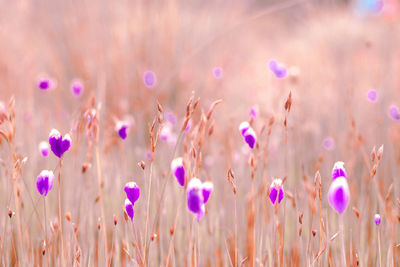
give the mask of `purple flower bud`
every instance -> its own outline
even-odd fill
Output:
[[[269,62],[269,69],[274,73],[277,78],[282,79],[286,77],[288,72],[286,68],[283,64],[278,63],[276,60],[272,59]]]
[[[332,137],[328,137],[323,140],[323,144],[322,144],[325,150],[329,151],[333,150],[335,146],[335,142],[333,138]]]
[[[213,190],[213,183],[209,182],[204,182],[202,185],[202,191],[204,204],[207,203],[208,200]]]
[[[149,71],[145,71],[143,75],[143,81],[145,85],[148,89],[151,89],[155,87],[157,81],[155,73],[153,71],[147,70]]]
[[[81,96],[83,94],[84,88],[83,83],[79,80],[74,80],[71,84],[71,92],[73,96],[77,98]]]
[[[342,214],[346,209],[348,205],[350,197],[350,193],[347,181],[348,180],[344,177],[337,177],[332,183],[329,189],[328,194],[328,200],[330,205],[334,210],[340,214]]]
[[[373,89],[370,89],[367,93],[367,100],[373,103],[377,102],[378,96],[377,91]]]
[[[47,157],[49,153],[49,148],[50,150],[48,143],[44,141],[40,142],[39,146],[39,150],[41,154],[43,157]]]
[[[334,180],[339,177],[343,177],[347,179],[347,174],[344,167],[344,162],[339,161],[335,163],[333,168],[332,171],[332,179]]]
[[[130,126],[130,124],[124,121],[118,121],[116,124],[115,129],[117,132],[119,137],[124,140],[125,138],[126,140],[127,136]]]
[[[278,201],[277,204],[279,204],[281,202],[284,197],[284,191],[282,181],[281,179],[274,179],[271,184],[270,186],[270,190],[269,197],[273,205],[274,204],[275,206],[276,202],[277,201]]]
[[[183,159],[180,157],[176,158],[171,162],[171,169],[178,182],[181,186],[184,186],[185,182],[185,171],[183,163]]]
[[[246,143],[248,144],[251,149],[253,149],[255,145],[256,141],[256,134],[254,130],[250,127],[244,134],[244,138]]]
[[[400,115],[398,106],[397,106],[393,104],[389,107],[389,115],[392,120],[394,120],[399,121],[400,119]]]
[[[53,152],[57,157],[61,158],[66,151],[68,151],[71,145],[71,139],[68,133],[63,138],[62,136],[58,130],[54,129],[52,129],[49,136],[49,142],[51,149]]]
[[[378,226],[380,225],[381,221],[381,216],[379,214],[375,214],[374,219],[375,224]]]
[[[140,195],[140,189],[135,182],[129,182],[125,185],[124,190],[126,193],[127,197],[132,204],[136,204],[135,203],[138,199]]]
[[[52,171],[44,170],[38,175],[36,184],[39,194],[46,196],[51,189],[53,185],[54,181],[54,175]]]
[[[223,71],[222,67],[214,67],[212,71],[213,75],[215,79],[221,79],[223,76]]]
[[[259,110],[258,106],[255,106],[251,107],[249,114],[249,116],[254,118],[255,119],[257,118],[259,111]]]
[[[49,78],[40,78],[37,83],[38,88],[41,90],[49,90],[54,88],[55,87],[55,83]]]
[[[250,127],[250,124],[246,121],[242,122],[239,126],[239,129],[242,135],[243,137],[245,133]]]
[[[188,209],[192,212],[196,214],[197,214],[197,219],[200,220],[204,215],[205,210],[204,203],[204,199],[202,189],[202,185],[201,181],[197,178],[192,178],[188,185],[187,190],[187,195]]]
[[[125,199],[125,210],[128,216],[129,216],[131,220],[133,220],[134,214],[134,207],[130,200],[129,199]]]

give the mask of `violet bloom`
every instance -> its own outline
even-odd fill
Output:
[[[171,162],[171,169],[178,182],[181,186],[184,186],[185,182],[185,171],[183,163],[183,159],[180,157],[176,158]]]
[[[54,82],[49,78],[40,78],[37,83],[37,87],[41,90],[49,90],[53,88],[54,86]]]
[[[175,114],[171,111],[167,111],[165,114],[165,116],[167,120],[171,125],[175,125],[176,124],[178,120]]]
[[[333,138],[332,137],[328,137],[324,139],[322,144],[324,149],[328,151],[329,151],[333,150],[335,146],[335,142]]]
[[[118,134],[119,137],[124,140],[125,138],[126,140],[129,131],[130,125],[128,122],[124,121],[118,121],[116,124],[115,129]]]
[[[367,100],[373,103],[377,102],[378,96],[377,91],[373,89],[370,89],[367,93]]]
[[[47,157],[49,154],[49,148],[50,150],[48,143],[44,141],[43,141],[39,143],[39,150],[41,154],[43,157]]]
[[[202,191],[204,204],[207,203],[208,200],[213,190],[213,183],[209,182],[204,182],[202,185]]]
[[[81,96],[83,94],[84,88],[83,83],[79,80],[74,80],[71,84],[70,88],[71,90],[72,95],[77,98]]]
[[[71,145],[71,139],[69,135],[70,134],[67,134],[63,137],[58,130],[54,129],[52,129],[49,136],[49,142],[51,149],[56,156],[60,158],[61,158],[66,151],[68,151]]]
[[[378,226],[380,225],[381,221],[381,216],[379,214],[375,214],[374,219],[375,224]]]
[[[246,121],[242,122],[239,126],[239,129],[242,135],[243,137],[245,133],[250,127],[250,124]]]
[[[389,107],[389,114],[390,118],[397,121],[400,120],[400,118],[399,107],[393,104]]]
[[[143,81],[145,85],[148,89],[151,89],[155,87],[157,81],[155,73],[153,71],[147,70],[149,71],[145,71],[143,75]]]
[[[277,78],[282,79],[286,77],[287,75],[287,71],[286,67],[282,64],[277,62],[276,60],[272,59],[271,58],[268,65],[270,70],[274,73]]]
[[[340,214],[342,214],[346,209],[348,205],[350,197],[350,192],[346,178],[342,176],[335,179],[332,183],[329,189],[328,194],[328,200],[330,205],[334,210]]]
[[[126,193],[127,197],[132,204],[136,204],[135,203],[138,199],[140,195],[140,189],[135,182],[129,182],[125,185],[124,190]]]
[[[36,184],[39,194],[46,196],[50,190],[51,190],[54,182],[54,175],[52,171],[44,170],[38,175]]]
[[[215,79],[221,79],[223,76],[223,71],[222,67],[214,67],[212,71],[213,75]]]
[[[249,114],[249,116],[254,118],[255,119],[257,118],[259,111],[259,110],[258,106],[255,106],[251,107]]]
[[[332,180],[334,180],[339,177],[343,177],[347,179],[347,174],[344,167],[344,162],[339,161],[335,163],[333,168],[332,171]]]
[[[202,183],[198,178],[192,178],[188,185],[187,190],[187,195],[188,209],[192,212],[196,214],[197,214],[197,219],[198,221],[204,216],[205,212],[205,204],[208,200],[213,188],[212,184],[209,182],[207,182],[203,184]]]
[[[273,205],[278,204],[281,202],[284,197],[284,191],[282,181],[281,179],[274,179],[271,184],[270,186],[270,190],[269,197]]]
[[[129,199],[125,199],[125,210],[128,216],[129,216],[132,222],[134,215],[134,207],[130,200]]]
[[[256,141],[256,135],[255,131],[251,128],[250,128],[244,133],[243,137],[244,136],[245,141],[249,146],[252,150],[254,148]]]

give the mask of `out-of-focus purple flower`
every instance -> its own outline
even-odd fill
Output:
[[[43,157],[47,157],[49,153],[49,144],[45,141],[43,141],[39,143],[39,150],[41,154]]]
[[[175,125],[177,122],[177,118],[175,114],[171,111],[167,111],[165,114],[165,116],[168,122],[172,124],[173,125]]]
[[[213,75],[215,79],[221,79],[223,76],[223,71],[222,67],[214,67],[212,71]]]
[[[205,204],[208,200],[211,193],[213,189],[212,183],[208,182],[203,183],[197,178],[192,178],[189,183],[187,189],[187,195],[188,209],[192,212],[198,215],[197,216],[198,221],[204,216],[205,212]]]
[[[154,88],[157,82],[156,76],[154,72],[149,70],[147,71],[145,71],[143,75],[143,81],[145,86],[149,89],[150,89]]]
[[[282,201],[282,200],[284,197],[284,191],[282,181],[281,179],[274,179],[271,184],[270,187],[269,193],[269,197],[273,205],[278,204]]]
[[[130,125],[128,122],[124,121],[118,121],[116,124],[115,129],[119,137],[124,140],[125,138],[126,140],[129,131]]]
[[[252,106],[249,113],[249,116],[254,118],[255,120],[257,117],[259,112],[259,108],[256,104],[255,106]]]
[[[61,158],[66,151],[68,151],[71,145],[71,139],[69,135],[70,134],[67,134],[63,137],[58,130],[54,129],[52,129],[49,135],[49,142],[51,149],[53,152],[57,157]]]
[[[171,126],[168,124],[164,124],[160,132],[160,139],[164,141],[169,141],[167,140],[171,137],[172,133]]]
[[[286,77],[287,75],[287,71],[286,67],[282,64],[277,62],[275,59],[271,59],[268,65],[270,70],[274,73],[277,78],[282,79]]]
[[[379,214],[375,214],[374,219],[375,224],[378,226],[380,225],[381,221],[381,216]]]
[[[125,210],[128,216],[130,217],[131,221],[133,220],[134,216],[134,206],[129,199],[125,199]]]
[[[132,204],[136,204],[135,203],[138,199],[140,195],[140,189],[135,182],[129,182],[125,185],[124,190],[126,193],[127,197]]]
[[[342,176],[335,179],[332,183],[329,189],[328,194],[328,200],[330,205],[334,210],[340,214],[342,214],[346,209],[348,205],[350,197],[350,192],[346,178]]]
[[[185,171],[182,157],[179,157],[172,160],[171,165],[171,169],[178,182],[181,186],[184,186],[185,182]]]
[[[243,137],[245,133],[250,127],[250,124],[246,121],[244,121],[239,125],[239,129],[242,135]]]
[[[52,171],[44,170],[38,175],[36,184],[39,194],[46,196],[48,193],[52,188],[54,181],[54,175]]]
[[[389,114],[390,118],[397,121],[400,120],[400,118],[399,107],[396,105],[392,104],[389,108]]]
[[[246,143],[248,144],[251,149],[253,149],[255,145],[256,141],[256,135],[255,131],[251,128],[249,128],[244,134],[244,138]]]
[[[377,91],[375,89],[371,89],[367,92],[366,96],[368,101],[372,102],[373,103],[377,102],[378,96]]]
[[[184,131],[187,133],[191,128],[192,126],[192,119],[189,119],[189,120],[186,127]]]
[[[74,97],[78,98],[83,94],[84,88],[83,83],[79,80],[75,80],[73,81],[72,82],[70,87],[71,91],[71,92]]]
[[[332,180],[334,180],[338,178],[339,177],[343,177],[347,179],[347,174],[344,167],[344,162],[339,161],[335,163],[333,168],[332,171]]]
[[[328,137],[324,139],[322,144],[324,149],[328,151],[329,151],[333,150],[335,146],[335,142],[333,138],[332,137]]]
[[[37,86],[39,89],[44,91],[53,89],[55,86],[55,82],[51,79],[46,77],[42,77],[41,79],[40,77],[37,83]]]

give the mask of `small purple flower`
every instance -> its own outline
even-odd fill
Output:
[[[49,142],[51,149],[53,152],[57,157],[61,158],[66,151],[68,151],[71,145],[71,139],[68,133],[63,138],[62,136],[58,130],[54,129],[52,129],[49,136]]]
[[[43,77],[38,80],[37,85],[40,90],[49,90],[54,88],[54,82],[49,78],[47,78]]]
[[[379,214],[375,214],[374,219],[375,224],[378,226],[380,225],[381,221],[381,216]]]
[[[222,67],[214,67],[212,71],[213,75],[215,79],[221,79],[223,76],[223,71]]]
[[[145,71],[143,75],[143,81],[145,85],[148,89],[150,89],[154,88],[157,82],[156,76],[154,72],[149,70],[147,71]]]
[[[344,162],[339,161],[335,163],[333,168],[332,171],[332,180],[334,180],[338,178],[339,177],[343,177],[347,179],[347,174],[344,167]]]
[[[249,114],[249,116],[254,118],[255,119],[257,118],[259,111],[259,110],[258,106],[255,106],[251,107]]]
[[[128,216],[129,216],[132,222],[134,215],[134,207],[130,200],[129,199],[125,199],[125,210]]]
[[[47,157],[49,154],[49,148],[50,150],[48,143],[45,141],[43,141],[39,143],[39,150],[41,154],[43,157]]]
[[[213,183],[209,182],[204,182],[202,185],[202,190],[204,204],[205,202],[206,204],[213,190]]]
[[[244,137],[245,132],[250,128],[250,124],[246,121],[242,122],[239,126],[239,129],[243,137]]]
[[[281,202],[284,197],[284,191],[282,181],[281,179],[274,179],[271,184],[270,187],[269,197],[273,205],[278,204]]]
[[[72,95],[77,98],[78,98],[83,94],[84,88],[83,83],[79,80],[75,80],[71,83],[71,87],[70,87]]]
[[[176,124],[178,119],[177,118],[175,114],[171,111],[167,111],[165,114],[165,116],[167,120],[170,124],[174,125]]]
[[[332,183],[329,189],[328,194],[328,200],[330,205],[334,210],[340,214],[342,214],[346,209],[348,205],[350,197],[350,191],[348,186],[347,179],[344,177],[337,177]]]
[[[168,124],[164,124],[160,132],[160,139],[164,141],[168,141],[171,138],[172,134],[171,126]]]
[[[136,204],[135,203],[138,199],[140,195],[140,189],[135,182],[129,182],[125,185],[124,190],[126,193],[127,197],[132,204]]]
[[[370,89],[367,93],[367,100],[373,103],[377,102],[378,96],[377,91],[374,89]]]
[[[192,119],[189,119],[189,120],[186,127],[184,131],[185,131],[186,134],[191,128],[192,126]]]
[[[248,144],[251,149],[253,149],[255,145],[256,141],[256,135],[255,131],[251,128],[249,128],[244,134],[244,138],[246,143]]]
[[[54,182],[54,175],[52,171],[44,170],[38,175],[36,184],[39,194],[46,196],[50,190],[51,190]]]
[[[400,119],[399,107],[396,105],[392,104],[389,108],[389,115],[392,120],[394,120],[399,121]]]
[[[129,131],[130,125],[128,122],[124,121],[118,121],[116,124],[115,129],[118,134],[119,137],[124,140],[125,138],[126,140]]]
[[[322,144],[325,150],[330,151],[334,149],[335,147],[335,142],[333,138],[332,137],[328,137],[324,139]]]
[[[205,204],[208,200],[211,193],[213,189],[213,186],[211,182],[207,182],[203,183],[197,178],[192,178],[189,183],[187,189],[187,195],[188,209],[192,212],[196,214],[197,214],[197,219],[198,221],[204,216],[205,212]]]
[[[286,67],[282,64],[277,62],[276,60],[272,59],[271,58],[268,65],[270,70],[274,73],[277,78],[282,79],[286,77],[287,75],[287,71]]]
[[[171,162],[171,169],[178,182],[181,186],[184,186],[185,182],[185,171],[183,163],[183,159],[180,157],[176,158]]]

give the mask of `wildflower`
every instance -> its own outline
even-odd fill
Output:
[[[255,145],[256,141],[256,134],[254,130],[250,127],[244,134],[244,138],[246,143],[248,144],[251,149],[253,149]]]
[[[271,184],[270,187],[269,192],[269,197],[273,205],[278,204],[282,201],[282,200],[284,197],[284,191],[282,181],[281,179],[274,179]]]
[[[178,119],[177,118],[175,114],[171,111],[167,111],[165,114],[165,116],[167,120],[170,124],[174,125],[176,124]]]
[[[56,156],[60,158],[61,158],[64,153],[69,150],[69,149],[71,145],[71,139],[68,133],[63,138],[62,136],[58,130],[54,129],[52,129],[49,136],[49,142],[51,149]]]
[[[181,186],[184,186],[185,182],[185,171],[183,163],[183,159],[180,157],[176,158],[171,162],[171,169],[178,182]]]
[[[344,167],[344,162],[339,161],[335,163],[333,168],[332,171],[332,180],[334,180],[339,177],[343,177],[347,179],[347,174]]]
[[[389,107],[389,114],[390,118],[397,121],[400,120],[400,118],[399,107],[393,104]]]
[[[71,90],[72,95],[77,98],[81,96],[83,94],[84,88],[84,87],[81,81],[79,80],[74,80],[71,84],[70,88]]]
[[[347,180],[345,177],[341,176],[333,180],[328,192],[328,199],[329,203],[333,209],[340,214],[342,214],[346,209],[348,205],[350,196],[350,193],[348,185]]]
[[[147,70],[149,71],[145,71],[143,75],[143,81],[145,85],[148,89],[151,89],[155,87],[157,81],[155,73],[153,71]]]
[[[221,79],[223,76],[223,71],[222,67],[214,67],[212,71],[213,75],[215,79]]]
[[[54,175],[52,171],[44,170],[38,175],[36,184],[39,194],[46,196],[51,189],[53,185],[54,181]]]
[[[282,79],[286,77],[287,75],[287,71],[286,67],[282,64],[277,62],[276,60],[272,59],[269,62],[269,69],[274,73],[277,78]]]
[[[130,200],[129,199],[125,199],[125,210],[127,214],[130,218],[132,220],[133,220],[134,214],[134,207]]]
[[[43,157],[47,157],[49,153],[49,146],[47,142],[43,141],[39,143],[39,150],[41,154]]]
[[[239,126],[239,129],[242,135],[243,137],[244,135],[244,133],[250,128],[250,124],[246,121],[242,122]]]
[[[211,182],[207,182],[203,183],[197,178],[192,178],[188,185],[187,190],[187,195],[188,209],[192,212],[198,215],[197,216],[198,221],[204,216],[205,210],[205,204],[208,200],[211,193],[213,189],[212,183]]]
[[[40,90],[48,90],[53,89],[55,84],[54,81],[53,81],[49,78],[47,78],[43,77],[38,80],[37,85]]]
[[[249,116],[255,118],[253,119],[257,118],[259,111],[259,109],[257,105],[256,106],[252,106],[249,113]]]
[[[134,206],[135,203],[138,199],[140,195],[140,189],[135,182],[129,182],[125,185],[124,190],[126,192],[127,198]]]
[[[374,219],[375,224],[378,226],[380,225],[381,221],[381,216],[379,214],[375,214]]]
[[[210,182],[204,182],[202,185],[202,189],[203,199],[204,203],[207,203],[208,200],[211,193],[212,193],[213,189],[213,184]]]
[[[377,102],[378,97],[377,92],[376,90],[372,89],[370,89],[367,93],[367,100],[373,103]]]
[[[325,150],[329,151],[333,150],[335,146],[335,142],[333,138],[332,137],[328,137],[323,140],[322,144]]]
[[[125,139],[127,138],[128,130],[129,132],[130,124],[128,122],[124,121],[118,121],[116,124],[115,129],[117,132],[119,137],[124,140]]]

